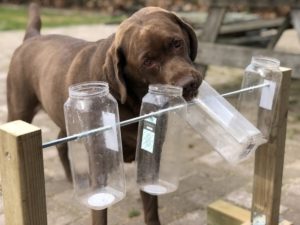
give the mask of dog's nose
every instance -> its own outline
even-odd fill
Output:
[[[186,76],[177,81],[175,85],[180,86],[183,88],[183,96],[186,100],[190,100],[194,97],[196,96],[199,85],[200,87],[200,82],[192,76]]]

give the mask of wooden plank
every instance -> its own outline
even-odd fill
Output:
[[[251,223],[252,222],[248,221],[242,224],[243,225],[251,225]]]
[[[214,202],[207,207],[207,225],[251,225],[250,219],[251,217],[251,213],[248,209],[244,209],[231,203],[221,200],[216,200],[218,201]],[[279,225],[293,225],[291,222],[284,220],[279,223]]]
[[[296,29],[298,36],[299,38],[300,36],[300,9],[293,9],[291,13],[292,21],[293,24],[295,29]]]
[[[293,225],[293,223],[285,220],[279,223],[281,224],[278,225]]]
[[[257,35],[253,35],[251,36],[246,36],[231,38],[233,37],[227,38],[222,38],[220,37],[217,42],[217,43],[229,45],[233,45],[250,46],[261,46],[265,47],[269,41],[273,38],[274,35],[265,36]]]
[[[269,49],[273,49],[279,40],[285,30],[289,28],[291,25],[291,21],[290,16],[287,16],[282,23],[278,29],[277,32],[276,36],[271,40],[267,47]]]
[[[280,60],[281,65],[292,68],[293,72],[293,77],[300,77],[300,55],[296,54],[275,51],[268,49],[252,48],[237,46],[228,45],[216,44],[205,42],[198,42],[198,54],[196,60],[197,63],[209,65],[216,65],[233,67],[244,68],[250,63],[252,56],[259,55],[267,56],[276,58]]]
[[[217,7],[215,8],[211,8],[208,15],[205,23],[203,29],[202,34],[200,38],[201,41],[214,42],[217,38],[219,31],[219,30],[224,19],[224,17],[226,13],[226,8],[223,8]]]
[[[279,225],[293,225],[293,223],[285,220],[281,222],[280,221]],[[250,221],[248,221],[242,224],[243,225],[252,225]]]
[[[253,194],[252,211],[251,218],[255,221],[257,217],[265,218],[266,222],[266,225],[271,225],[278,224],[279,220],[279,211],[281,196],[281,191],[283,170],[285,146],[286,133],[288,106],[288,101],[291,70],[289,69],[283,69],[282,72],[283,73],[277,103],[275,107],[275,114],[273,119],[271,122],[271,134],[268,143],[259,147],[256,152],[255,157],[254,179],[253,188]],[[260,121],[268,121],[270,118],[264,118],[264,114],[262,112],[260,116]],[[259,128],[264,129],[264,122],[259,123]]]
[[[239,22],[231,24],[228,24],[221,26],[219,35],[220,34],[229,34],[241,32],[257,30],[269,28],[275,28],[280,26],[285,20],[284,18],[278,18],[270,20],[260,19],[255,19],[255,20]]]
[[[250,211],[243,209],[232,204],[221,200],[219,200],[207,206],[207,224],[210,225],[240,225],[246,221],[250,221],[251,214]]]
[[[200,3],[202,4],[209,5],[223,7],[233,6],[240,5],[251,7],[258,7],[256,8],[263,7],[271,8],[273,7],[287,5],[295,7],[299,7],[300,5],[300,1],[298,0],[200,0],[199,4]]]
[[[47,225],[45,186],[42,149],[42,145],[41,130],[34,126],[21,121],[15,121],[0,126],[0,160],[2,184],[4,208],[4,212],[6,225]]]
[[[203,28],[200,39],[201,41],[210,42],[215,42],[217,38],[219,31],[219,30],[224,19],[224,17],[226,13],[226,8],[215,7],[211,7],[210,10]],[[197,65],[197,69],[201,72],[204,77],[207,69],[207,65],[199,64],[201,65]]]
[[[259,20],[259,21],[263,23],[263,26],[266,20],[262,19],[260,19],[259,15],[247,12],[232,12],[228,11],[226,14],[222,23],[224,25],[230,25],[238,23],[242,23]],[[205,22],[208,15],[208,12],[176,12],[176,15],[183,19],[185,21],[192,25],[195,29],[203,29],[204,25]],[[269,23],[272,23],[270,24],[268,23],[267,25],[271,25],[272,27],[275,25],[279,26],[277,19],[271,20],[273,19],[267,20],[269,21],[274,21]],[[261,25],[257,23],[256,26],[262,27]]]
[[[251,223],[252,222],[248,221],[242,224],[243,225],[251,225]]]

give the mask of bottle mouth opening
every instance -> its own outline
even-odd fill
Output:
[[[152,93],[166,95],[172,95],[181,96],[182,94],[182,87],[176,86],[165,84],[152,84],[150,85],[149,86],[149,92]]]
[[[91,97],[96,95],[101,96],[106,94],[109,93],[109,88],[108,83],[104,82],[83,82],[85,83],[80,83],[73,85],[69,87],[69,95],[72,97]]]
[[[269,57],[261,56],[256,56],[252,57],[252,62],[255,64],[263,66],[270,68],[274,68],[274,67],[278,68],[280,65],[280,61],[277,59]]]

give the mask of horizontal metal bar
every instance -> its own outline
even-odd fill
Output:
[[[114,126],[103,126],[105,127],[101,127],[93,129],[76,134],[62,138],[51,141],[46,143],[41,146],[44,148],[45,148],[64,143],[69,141],[73,141],[90,135],[103,131],[111,129]],[[138,122],[144,119],[171,111],[179,109],[184,107],[186,105],[176,105],[178,106],[171,107],[154,112],[130,119],[126,120],[116,124],[115,126],[124,126]]]
[[[224,97],[226,97],[234,95],[245,92],[250,91],[261,88],[266,87],[271,85],[267,83],[266,84],[262,84],[254,86],[253,86],[246,88],[231,92],[223,94],[221,95]]]
[[[103,126],[105,127],[100,127],[69,136],[51,141],[43,144],[42,146],[43,148],[47,148],[56,145],[79,139],[96,133],[111,129],[114,126]],[[171,111],[179,109],[184,107],[186,105],[176,105],[178,106],[171,107],[147,114],[129,119],[116,124],[116,126],[124,126],[138,122],[147,118],[165,113]],[[231,92],[223,94],[221,96],[226,97],[253,90],[269,86],[269,84],[261,84],[259,85],[258,85],[246,88]],[[188,105],[196,104],[193,101],[188,103]]]

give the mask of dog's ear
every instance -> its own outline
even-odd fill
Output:
[[[123,104],[125,103],[127,96],[127,90],[123,72],[125,64],[125,58],[122,51],[121,47],[116,47],[113,43],[107,53],[105,62],[103,68],[108,82],[110,86],[111,91],[116,98]]]
[[[194,29],[191,26],[176,15],[177,14],[172,13],[172,14],[176,19],[176,20],[182,29],[186,31],[189,37],[190,50],[189,54],[192,61],[194,61],[197,55],[198,43],[197,37],[195,31],[194,33]]]

